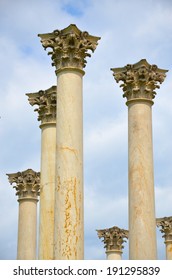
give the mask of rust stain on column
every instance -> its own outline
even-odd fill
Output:
[[[72,251],[74,254],[76,258],[77,255],[76,245],[77,243],[79,238],[77,235],[77,229],[80,224],[80,217],[79,212],[77,206],[77,197],[76,199],[77,192],[76,187],[77,189],[77,180],[76,178],[72,178],[69,180],[64,182],[65,188],[66,188],[65,199],[65,221],[64,219],[65,239],[64,241],[65,245],[62,254],[69,260],[72,255]],[[76,237],[75,242],[72,243],[72,241],[71,237],[72,237],[74,236]]]
[[[78,161],[78,151],[75,149],[65,146],[59,148],[62,150],[68,151],[74,153],[75,156]]]

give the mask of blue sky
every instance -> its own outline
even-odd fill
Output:
[[[96,229],[111,227],[115,225],[124,228],[128,229],[128,192],[127,155],[128,151],[127,128],[127,108],[121,90],[114,80],[110,68],[120,67],[137,62],[144,57],[151,64],[156,64],[161,68],[169,70],[165,81],[157,92],[153,109],[153,130],[154,152],[156,211],[156,217],[171,216],[172,194],[172,149],[171,145],[172,131],[172,58],[171,54],[172,46],[172,2],[167,0],[107,0],[90,0],[84,1],[56,0],[29,0],[20,0],[16,1],[8,0],[1,0],[0,5],[0,70],[1,76],[0,97],[0,144],[1,148],[0,167],[0,206],[1,210],[0,237],[0,259],[15,259],[17,247],[18,204],[14,189],[9,185],[6,174],[24,170],[30,167],[36,171],[40,171],[40,129],[36,114],[28,102],[25,93],[47,89],[56,83],[55,69],[51,65],[51,59],[43,49],[37,34],[51,32],[56,29],[62,29],[73,23],[77,25],[79,29],[88,31],[92,35],[101,37],[98,47],[92,57],[87,59],[86,73],[83,80],[84,130],[84,165],[85,197],[85,259],[105,259],[105,253],[103,245],[97,237]],[[165,246],[161,234],[157,230],[158,255],[159,259],[165,259]],[[128,259],[128,242],[124,250],[123,258]]]

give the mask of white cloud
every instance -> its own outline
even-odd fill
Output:
[[[126,147],[127,145],[127,120],[123,115],[116,120],[113,120],[104,118],[104,121],[100,121],[102,122],[96,124],[96,127],[94,126],[91,127],[90,131],[87,131],[87,134],[85,134],[85,140],[84,138],[85,146],[85,150],[86,152],[97,160],[99,160],[103,157],[105,157],[109,155],[123,153],[120,149],[121,146]],[[124,151],[126,150],[124,147]]]
[[[171,12],[172,10],[172,5],[168,5],[167,1],[155,1],[158,3],[155,3],[154,9],[149,9],[149,5],[146,7],[144,20],[141,21],[141,23],[136,30],[135,34],[136,38],[143,38],[147,40],[150,36],[154,40],[162,40],[162,39],[165,35],[163,32],[164,28],[165,29],[170,32],[170,26],[168,25],[172,24]],[[171,35],[169,32],[169,38],[167,39],[170,39]]]

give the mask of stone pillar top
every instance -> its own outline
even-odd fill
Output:
[[[36,105],[38,105],[38,109],[33,110],[38,112],[38,121],[41,121],[41,124],[43,124],[51,122],[56,122],[56,86],[53,86],[46,90],[41,90],[37,92],[33,93],[27,93],[26,95],[28,96],[28,100],[31,106]]]
[[[170,217],[158,218],[156,220],[157,227],[158,227],[162,228],[159,230],[164,234],[163,237],[165,237],[166,242],[167,240],[170,241],[168,240],[172,241],[172,216],[168,216]]]
[[[124,93],[123,96],[127,98],[127,101],[133,101],[137,99],[143,100],[147,100],[153,103],[151,99],[154,99],[156,94],[155,90],[156,88],[160,88],[159,84],[161,84],[164,80],[166,76],[165,72],[168,72],[168,70],[160,69],[155,65],[151,65],[145,60],[147,59],[143,59],[138,62],[134,64],[128,64],[125,66],[121,68],[110,68],[112,69],[114,78],[118,84],[119,80],[120,81],[124,82],[119,86],[122,87]]]
[[[40,34],[37,35],[41,38],[41,42],[44,48],[45,49],[49,47],[53,50],[48,53],[51,57],[53,62],[52,65],[56,67],[56,73],[66,68],[75,68],[81,70],[86,66],[86,57],[91,56],[88,51],[90,50],[94,52],[98,43],[96,42],[101,38],[90,35],[87,31],[83,31],[79,30],[75,24],[70,24],[67,28],[60,30],[54,30],[52,33]]]
[[[18,195],[18,200],[29,199],[36,199],[37,201],[37,197],[40,193],[40,172],[36,172],[31,169],[27,169],[26,171],[8,174],[6,174],[8,177],[10,184],[14,184],[14,186],[13,186],[16,190],[16,195]]]
[[[121,250],[125,247],[122,244],[127,241],[124,240],[125,238],[128,239],[128,230],[121,229],[115,226],[114,227],[105,229],[97,230],[97,233],[99,238],[103,238],[102,243],[103,241],[105,245],[104,248],[106,248],[106,251],[115,250]]]

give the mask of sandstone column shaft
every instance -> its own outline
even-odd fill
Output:
[[[166,259],[168,260],[172,260],[172,237],[171,240],[167,240],[165,241],[166,247]]]
[[[153,163],[152,130],[152,116],[151,107],[156,93],[154,90],[159,87],[158,83],[162,83],[164,81],[166,70],[160,69],[155,65],[151,65],[144,59],[135,64],[128,64],[122,68],[116,68],[112,69],[116,82],[122,81],[121,87],[123,88],[124,93],[123,97],[127,97],[128,115],[128,132],[129,158],[128,162],[129,196],[129,259],[156,259],[156,233],[155,210]]]
[[[122,251],[118,250],[108,250],[110,251],[106,251],[106,259],[109,260],[122,260]]]
[[[138,100],[128,103],[128,113],[129,157],[129,224],[129,245],[130,259],[156,259],[156,233],[155,216],[154,193],[153,159],[152,134],[152,126],[151,103],[148,101],[141,101]]]
[[[38,118],[41,122],[40,129],[41,127],[41,171],[40,194],[40,210],[39,233],[39,259],[44,260],[49,260],[53,259],[54,237],[54,217],[55,183],[55,170],[56,148],[56,86],[52,86],[52,87],[44,91],[40,90],[39,92],[27,94],[29,101],[31,105],[38,105],[38,109],[34,110],[38,112]]]
[[[52,33],[40,34],[42,44],[45,49],[49,47],[53,50],[48,53],[52,56],[53,64],[56,68],[57,80],[57,124],[56,147],[56,177],[55,200],[55,217],[54,240],[54,259],[64,260],[73,259],[84,259],[84,243],[83,200],[83,145],[82,88],[82,77],[84,73],[83,69],[86,64],[86,57],[91,55],[88,52],[89,50],[94,51],[100,38],[89,35],[87,31],[81,32],[73,23],[63,30],[56,30]]]
[[[59,259],[63,258],[68,259],[83,259],[84,255],[84,242],[83,238],[84,234],[83,215],[83,132],[82,99],[82,73],[75,70],[66,70],[58,73],[57,90],[58,93],[57,98],[57,138],[57,164],[56,168],[57,180],[56,196],[55,215],[55,221],[56,225],[55,230],[55,259]]]
[[[49,260],[53,259],[53,255],[54,233],[54,207],[55,185],[55,166],[56,144],[56,123],[48,123],[41,125],[41,156],[41,172],[40,195],[40,214],[39,237],[39,259],[45,260]]]
[[[18,229],[18,238],[17,259],[19,260],[35,260],[36,258],[36,245],[37,225],[37,200],[33,199],[22,199],[20,200],[19,201],[19,208]]]
[[[36,172],[29,168],[28,170],[21,172],[11,174],[7,174],[9,178],[9,182],[12,184],[15,184],[14,187],[16,190],[16,195],[18,195],[19,208],[18,231],[18,237],[17,260],[32,260],[36,259],[36,249],[37,227],[37,204],[40,187],[40,173]]]

